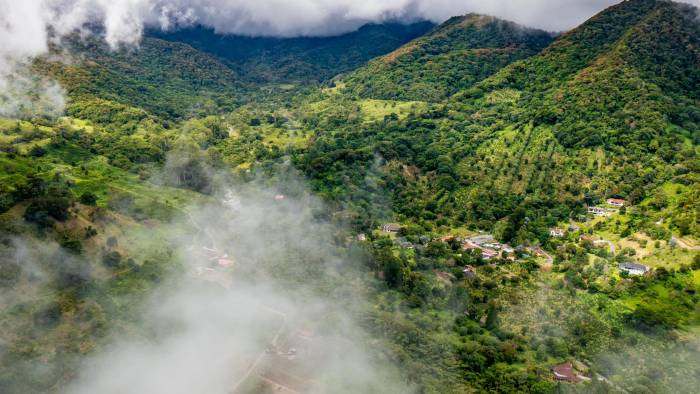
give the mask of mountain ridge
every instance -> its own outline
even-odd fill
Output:
[[[475,14],[470,14],[451,18],[435,28],[425,35],[412,41],[393,52],[372,61],[366,66],[352,73],[344,80],[350,93],[367,98],[416,100],[439,101],[462,89],[469,87],[514,61],[534,55],[546,47],[552,41],[552,34],[536,29],[531,29],[494,17]]]
[[[338,74],[352,70],[370,59],[390,51],[410,40],[423,34],[435,25],[430,22],[424,21],[407,24],[394,23],[374,24],[367,24],[352,32],[340,35],[327,37],[303,37],[293,38],[253,37],[234,35],[218,34],[212,29],[194,27],[171,32],[148,31],[147,35],[167,40],[187,43],[204,52],[213,54],[229,64],[248,80],[257,83],[276,83],[321,82],[331,78]]]

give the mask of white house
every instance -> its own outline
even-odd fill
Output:
[[[587,209],[588,212],[597,216],[609,216],[615,213],[619,211],[615,209],[606,208],[602,207],[589,206]]]
[[[565,234],[563,229],[554,227],[556,228],[550,228],[550,236],[553,237],[560,238],[564,237]]]
[[[626,262],[619,265],[620,272],[625,272],[629,274],[629,275],[638,276],[644,275],[649,272],[650,268],[644,265],[630,262]]]

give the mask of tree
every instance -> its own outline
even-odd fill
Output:
[[[24,215],[25,220],[35,223],[43,227],[48,227],[51,223],[51,218],[52,218],[58,221],[65,221],[68,217],[68,210],[70,206],[70,201],[64,197],[57,197],[48,196],[35,199],[26,209]]]
[[[80,202],[85,205],[89,205],[92,206],[96,205],[97,200],[97,196],[91,192],[87,191],[80,196]]]
[[[121,263],[122,257],[120,253],[116,251],[110,251],[103,256],[103,264],[108,267],[111,268],[118,268]]]

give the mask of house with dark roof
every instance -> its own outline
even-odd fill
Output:
[[[625,272],[630,275],[639,276],[647,274],[650,270],[650,268],[644,265],[636,263],[630,262],[626,262],[619,265],[620,272]]]
[[[386,224],[382,226],[382,230],[385,232],[392,233],[397,233],[400,231],[401,227],[397,225],[393,224]]]

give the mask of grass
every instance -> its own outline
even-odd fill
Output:
[[[386,100],[366,99],[358,101],[364,122],[371,122],[383,120],[386,115],[396,114],[401,119],[406,118],[410,113],[422,111],[428,108],[428,103],[417,101],[398,101]]]

